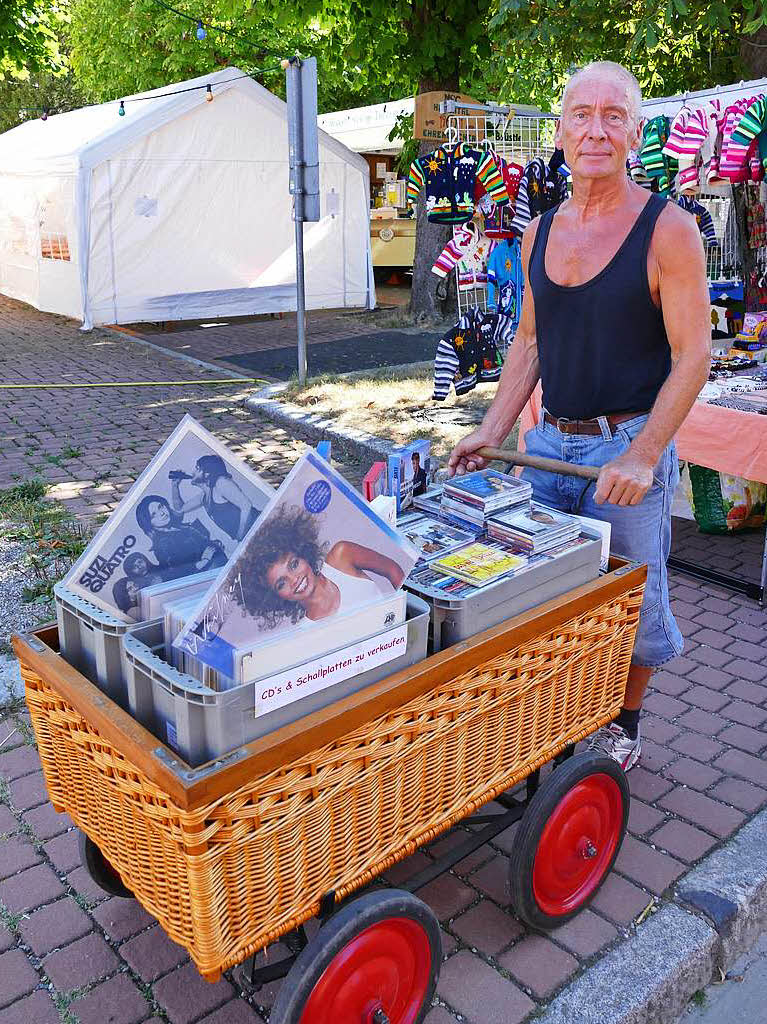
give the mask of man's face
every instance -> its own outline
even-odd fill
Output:
[[[629,150],[638,146],[641,123],[635,122],[631,93],[627,84],[620,77],[608,72],[595,72],[578,80],[568,91],[556,135],[556,144],[564,150],[565,159],[575,178],[598,179],[625,174],[625,165]]]

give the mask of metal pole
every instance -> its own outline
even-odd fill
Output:
[[[303,234],[303,220],[296,216],[295,223],[296,264],[297,282],[297,329],[298,351],[298,376],[300,385],[305,386],[307,378],[307,356],[305,330],[306,326],[305,319],[305,290],[304,267]],[[300,200],[297,196],[296,203]]]
[[[302,136],[302,100],[300,62],[298,58],[291,58],[286,67],[286,90],[288,111],[289,150],[290,172],[290,191],[294,198],[293,214],[295,227],[296,270],[297,339],[298,345],[298,377],[300,386],[305,386],[307,377],[307,359],[305,329],[305,287],[303,233],[304,207],[304,160]]]

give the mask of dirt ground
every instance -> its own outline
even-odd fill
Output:
[[[290,384],[283,397],[294,404],[330,419],[341,430],[352,428],[381,436],[398,443],[405,443],[420,438],[430,439],[434,453],[442,458],[447,456],[457,441],[479,425],[497,390],[497,383],[480,384],[473,392],[458,397],[452,392],[443,403],[432,400],[433,377],[431,369],[374,372],[356,377],[326,377],[311,381],[303,391]],[[517,430],[516,426],[506,443],[509,448],[516,445]]]

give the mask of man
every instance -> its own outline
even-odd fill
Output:
[[[582,501],[583,514],[611,522],[613,550],[648,565],[648,577],[623,707],[616,722],[599,730],[590,744],[614,757],[628,771],[640,755],[639,713],[652,671],[680,653],[684,643],[669,606],[666,565],[670,544],[670,507],[679,472],[672,439],[708,376],[710,364],[710,311],[703,247],[695,220],[677,206],[635,185],[626,174],[627,153],[640,145],[641,93],[634,75],[618,64],[597,61],[573,75],[565,88],[556,140],[572,173],[573,197],[531,222],[521,242],[526,287],[520,324],[506,361],[496,396],[479,429],[458,443],[449,460],[450,475],[482,468],[486,463],[475,452],[484,445],[501,446],[539,381],[543,384],[541,420],[525,437],[527,452],[601,467],[598,481]],[[566,511],[574,508],[584,484],[575,478],[525,470],[538,500]]]
[[[420,464],[420,452],[414,451],[411,456],[412,467],[413,471],[413,494],[416,496],[426,493],[427,487],[427,478],[425,469]]]

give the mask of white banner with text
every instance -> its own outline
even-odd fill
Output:
[[[288,670],[256,683],[255,717],[275,710],[294,701],[377,667],[403,655],[407,649],[407,622],[379,636],[361,641],[342,650],[317,658],[306,664]]]

